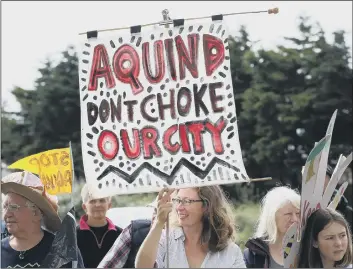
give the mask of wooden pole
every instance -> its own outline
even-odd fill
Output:
[[[272,15],[278,14],[279,10],[278,8],[272,8],[272,9],[256,11],[242,12],[236,12],[224,14],[221,15],[226,16],[239,15],[252,14],[265,13],[270,14],[274,14]],[[160,22],[149,23],[141,25],[143,27],[157,25],[167,25],[166,28],[169,28],[169,24],[172,24],[173,22],[172,20],[168,20],[166,21],[164,20]],[[97,32],[104,32],[121,30],[130,29],[130,27],[121,27],[119,28],[113,28],[107,29],[97,30]],[[200,17],[186,18],[185,21],[197,20],[202,19],[210,18],[213,16],[204,16]],[[88,33],[86,32],[81,32],[83,33],[79,33],[79,35],[84,35]]]
[[[170,229],[169,220],[169,213],[167,218],[166,225],[166,261],[166,268],[169,268],[169,233]],[[169,11],[166,9],[165,8],[162,12],[163,21],[165,26],[165,28],[169,28],[169,23],[171,20],[169,15]]]

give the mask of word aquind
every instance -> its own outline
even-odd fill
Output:
[[[138,53],[132,46],[125,44],[119,47],[115,52],[112,59],[109,59],[106,47],[102,44],[96,45],[94,49],[91,68],[89,75],[88,91],[97,91],[98,78],[104,78],[107,89],[111,89],[116,86],[115,76],[118,81],[130,85],[134,96],[145,90],[139,78],[141,68],[149,84],[157,84],[165,78],[167,69],[172,80],[177,81],[177,76],[176,59],[178,59],[179,80],[184,80],[186,76],[186,69],[188,69],[193,78],[199,78],[199,41],[200,37],[198,33],[187,35],[188,50],[180,34],[173,39],[157,40],[153,42],[154,54],[154,68],[151,67],[150,50],[150,42],[146,42],[142,44],[141,60]],[[211,76],[216,69],[223,63],[225,57],[224,52],[224,45],[222,40],[214,36],[207,34],[203,34],[203,50],[206,75]],[[176,47],[177,55],[174,54],[174,46]]]
[[[148,95],[139,101],[135,100],[129,100],[123,101],[121,95],[118,95],[116,99],[110,98],[110,102],[104,98],[99,105],[92,102],[87,102],[87,118],[90,126],[94,125],[98,118],[101,123],[105,123],[110,119],[113,124],[116,120],[120,124],[123,114],[123,120],[126,121],[125,115],[128,115],[127,119],[130,123],[134,121],[136,115],[140,116],[147,121],[152,122],[157,122],[159,119],[164,120],[167,118],[176,119],[178,115],[182,117],[187,117],[189,114],[193,104],[196,117],[200,117],[202,111],[205,116],[211,113],[222,113],[225,108],[218,103],[224,99],[223,95],[217,95],[216,90],[223,87],[223,82],[216,82],[218,83],[202,84],[199,89],[197,84],[193,84],[193,91],[186,87],[182,87],[178,90],[170,89],[168,93],[169,95],[168,101],[163,101],[162,93]],[[151,102],[157,103],[158,114],[158,116],[153,116],[148,108]],[[211,105],[210,110],[205,103],[205,98],[209,98]],[[166,110],[170,110],[170,117],[166,116]]]
[[[222,117],[214,124],[208,120],[188,122],[183,124],[175,124],[166,129],[163,134],[159,134],[159,129],[152,126],[146,126],[141,129],[132,128],[132,137],[130,137],[126,129],[121,129],[118,138],[116,134],[109,130],[103,130],[98,137],[98,149],[103,158],[107,160],[113,160],[117,155],[121,147],[127,158],[131,159],[135,159],[141,156],[145,159],[150,159],[154,156],[161,157],[162,153],[166,151],[173,155],[177,154],[180,151],[197,155],[205,153],[204,136],[211,135],[212,145],[215,153],[219,155],[223,154],[224,150],[221,135],[227,124],[227,120]],[[206,145],[209,150],[211,145]]]

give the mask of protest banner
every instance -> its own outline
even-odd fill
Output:
[[[72,193],[72,163],[70,151],[70,147],[64,148],[50,150],[32,155],[19,160],[7,167],[10,169],[19,169],[34,173],[38,175],[44,186],[46,191],[50,194],[53,195],[64,193]]]
[[[228,43],[228,34],[224,23],[220,20],[185,25],[183,20],[175,20],[172,28],[157,27],[154,29],[141,31],[141,27],[131,27],[130,33],[116,32],[109,37],[99,38],[96,32],[89,32],[79,55],[80,96],[81,108],[81,134],[83,161],[86,180],[90,184],[95,195],[107,195],[137,193],[159,191],[164,185],[178,188],[244,182],[249,180],[243,163],[239,139],[234,94],[232,84]]]
[[[307,160],[303,168],[302,173],[301,202],[301,210],[299,223],[295,223],[290,227],[285,235],[283,242],[284,258],[284,268],[296,268],[297,266],[298,255],[300,250],[300,244],[305,228],[307,220],[314,211],[320,208],[328,208],[335,209],[348,184],[347,182],[343,183],[334,197],[332,197],[344,172],[352,161],[352,152],[347,158],[341,155],[333,172],[329,182],[325,190],[325,182],[327,163],[331,141],[334,123],[337,115],[337,109],[333,114],[329,123],[325,137],[320,140],[314,147],[308,156]]]
[[[284,264],[283,268],[296,268],[296,267],[298,260],[298,255],[300,248],[300,243],[297,239],[297,234],[299,227],[298,228],[298,223],[293,223],[293,224],[287,231],[283,239],[283,244]]]

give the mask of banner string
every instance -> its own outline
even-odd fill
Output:
[[[240,12],[236,12],[224,14],[221,15],[224,16],[241,15],[248,14],[256,14],[261,13],[276,14],[280,11],[279,10],[278,8],[272,8],[272,9],[257,11]],[[153,23],[143,24],[140,26],[143,27],[157,25],[165,25],[172,24],[173,22],[173,20],[168,20],[166,21],[162,21]],[[113,28],[109,29],[97,30],[97,32],[102,32],[115,31],[129,29],[132,27],[122,27],[120,28]],[[213,16],[203,16],[202,17],[198,17],[188,18],[184,20],[186,21],[196,20],[210,18]],[[84,33],[79,33],[79,35],[84,35],[88,32],[82,32]]]

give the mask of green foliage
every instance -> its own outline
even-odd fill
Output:
[[[263,50],[253,51],[251,47],[244,47],[244,42],[249,43],[249,35],[246,39],[239,38],[230,43],[232,59],[231,64],[233,84],[235,93],[241,106],[237,106],[239,134],[245,165],[250,177],[255,178],[271,176],[274,180],[267,182],[257,182],[253,191],[263,193],[278,182],[298,187],[301,167],[304,163],[308,153],[316,142],[324,136],[329,120],[336,108],[338,112],[333,136],[330,159],[331,163],[338,159],[339,154],[348,154],[352,149],[351,141],[352,133],[352,69],[349,64],[350,54],[344,39],[344,33],[339,31],[334,33],[335,39],[333,43],[328,43],[321,28],[311,24],[309,18],[302,17],[299,26],[301,36],[287,38],[288,46],[279,46],[273,50]],[[244,188],[237,184],[233,187],[226,187],[232,196]],[[246,87],[237,79],[242,74],[246,74],[249,80]]]
[[[41,76],[35,81],[35,90],[26,90],[16,87],[12,92],[21,106],[21,113],[5,113],[2,117],[2,121],[6,128],[2,128],[2,136],[3,150],[0,157],[9,164],[28,155],[51,149],[63,147],[67,147],[71,140],[73,151],[75,168],[77,176],[83,176],[83,170],[81,153],[80,134],[80,109],[78,73],[78,60],[77,55],[72,47],[62,53],[62,59],[55,67],[51,61],[46,62],[43,68],[39,69]],[[15,116],[20,119],[16,122],[11,120],[11,116]]]
[[[242,250],[245,248],[245,244],[249,238],[253,236],[257,222],[260,212],[260,208],[258,204],[250,203],[246,203],[239,206],[234,207],[234,210],[237,229],[237,236],[236,241],[239,246]]]

